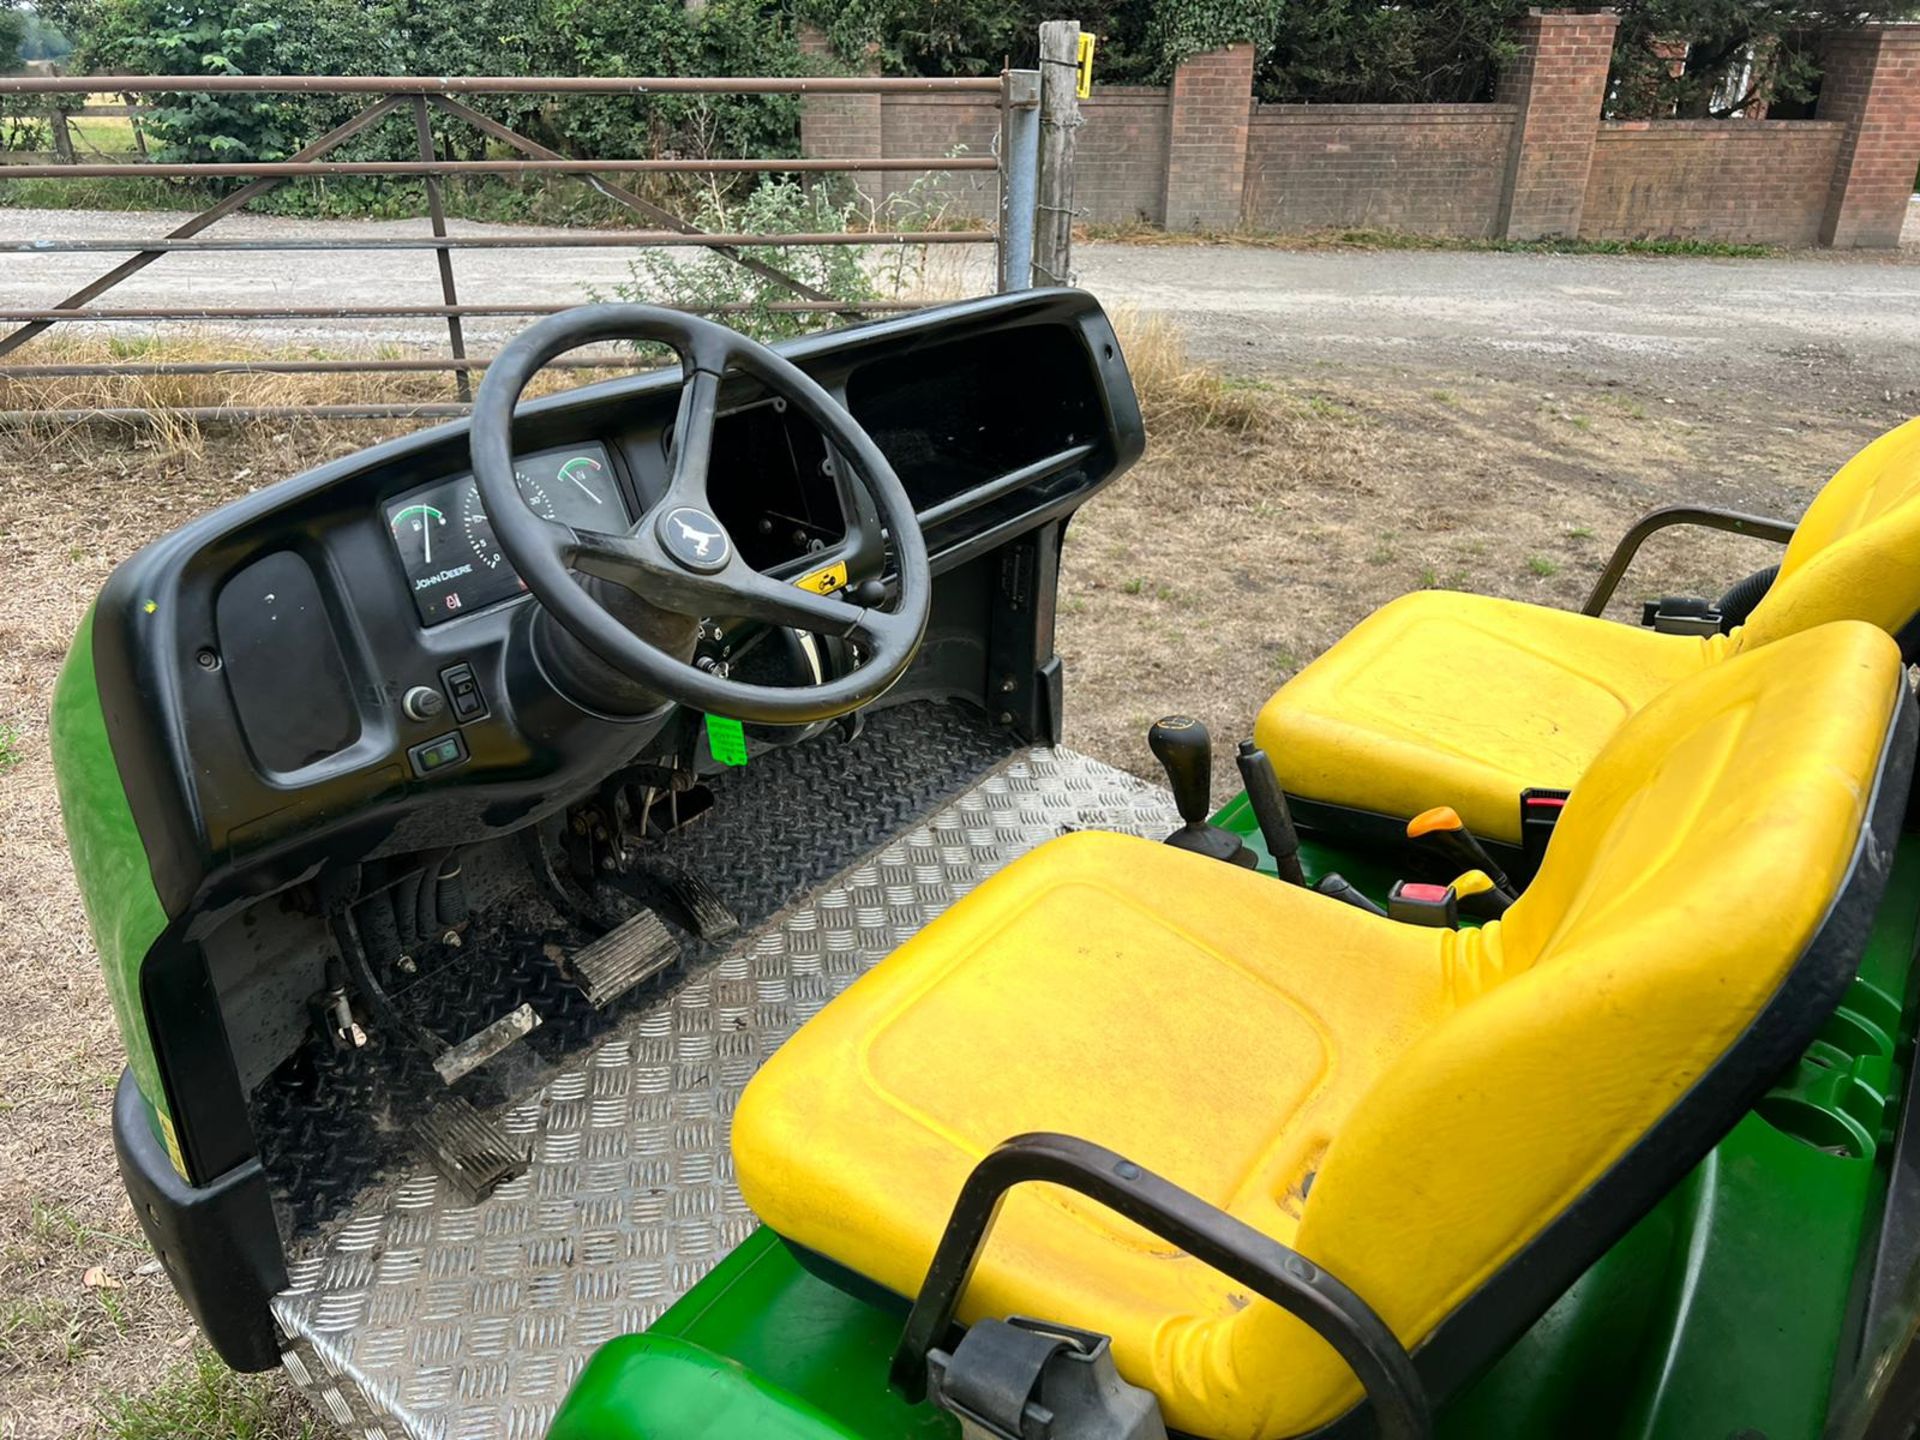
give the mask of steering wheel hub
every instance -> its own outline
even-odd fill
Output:
[[[725,569],[732,555],[731,542],[720,522],[706,510],[691,506],[681,506],[661,514],[656,530],[668,556],[686,570],[703,574],[717,574]]]

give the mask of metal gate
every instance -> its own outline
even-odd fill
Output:
[[[376,77],[224,76],[0,77],[0,96],[83,96],[105,88],[124,94],[233,92],[365,97],[365,107],[282,162],[67,162],[0,165],[0,185],[19,180],[141,177],[246,182],[160,238],[29,238],[0,242],[0,250],[24,257],[78,253],[127,254],[125,258],[52,306],[0,308],[0,357],[8,357],[62,322],[113,323],[445,319],[445,356],[202,360],[119,360],[101,363],[0,362],[0,379],[28,380],[68,377],[443,371],[454,380],[454,397],[439,403],[178,407],[169,413],[198,420],[300,416],[343,419],[454,415],[467,411],[473,378],[493,357],[468,351],[463,321],[478,316],[538,316],[562,305],[461,303],[455,255],[467,250],[698,247],[744,267],[786,294],[770,311],[845,317],[916,308],[914,302],[836,299],[743,249],[856,245],[991,246],[998,289],[1020,288],[1031,282],[1040,83],[1036,71],[1008,71],[996,76],[944,78],[816,77]],[[999,109],[992,155],[915,155],[845,158],[582,158],[563,154],[483,113],[460,97],[482,95],[875,95],[936,92],[979,93]],[[995,223],[979,229],[770,234],[709,232],[617,182],[624,176],[669,173],[821,174],[849,172],[993,172]],[[417,251],[432,255],[442,300],[434,305],[115,307],[94,302],[161,258],[244,251]],[[426,230],[417,238],[233,238],[203,234],[289,179],[328,176],[419,178],[426,192]],[[442,181],[468,175],[578,176],[648,228],[541,235],[449,235]],[[418,158],[403,160],[339,160],[331,152],[391,116],[412,114]],[[432,129],[435,117],[464,123],[513,155],[475,160],[441,159]],[[0,422],[143,418],[143,408],[0,410]],[[553,363],[580,369],[632,365],[629,355],[574,355]],[[759,306],[718,304],[679,307],[724,315]]]

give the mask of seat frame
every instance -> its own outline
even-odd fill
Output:
[[[1391,1413],[1379,1415],[1368,1399],[1301,1440],[1344,1440],[1428,1433],[1415,1425],[1507,1350],[1612,1246],[1683,1179],[1810,1045],[1854,978],[1891,872],[1895,844],[1908,816],[1920,727],[1920,709],[1902,670],[1900,688],[1846,876],[1821,922],[1770,999],[1736,1040],[1604,1174],[1434,1327],[1410,1355],[1423,1397],[1406,1409],[1404,1350],[1363,1298],[1319,1266],[1200,1200],[1088,1142],[1061,1136],[1014,1136],[976,1165],[955,1205],[895,1355],[892,1382],[911,1397],[924,1392],[927,1348],[944,1340],[971,1270],[1004,1193],[1025,1181],[1042,1179],[1083,1191],[1219,1269],[1232,1273],[1308,1323],[1355,1365],[1368,1396],[1386,1399]],[[1141,1183],[1154,1182],[1177,1199],[1149,1205]]]

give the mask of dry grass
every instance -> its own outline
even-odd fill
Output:
[[[1627,520],[1653,505],[1692,495],[1767,513],[1797,513],[1818,483],[1867,437],[1864,421],[1763,396],[1700,425],[1677,420],[1652,397],[1577,386],[1544,398],[1535,387],[1474,375],[1413,380],[1384,370],[1238,380],[1193,364],[1166,321],[1123,315],[1120,325],[1152,437],[1145,460],[1077,515],[1067,538],[1058,642],[1069,672],[1068,741],[1111,762],[1150,774],[1143,730],[1157,713],[1196,710],[1230,743],[1275,686],[1376,605],[1407,590],[1436,584],[1575,605]],[[218,503],[411,426],[272,422],[244,425],[94,425],[15,430],[0,437],[0,983],[8,1005],[0,1029],[0,1435],[12,1440],[74,1435],[252,1434],[262,1440],[294,1440],[301,1424],[262,1382],[228,1382],[196,1361],[191,1331],[163,1276],[151,1269],[115,1173],[109,1134],[111,1093],[123,1059],[65,855],[46,742],[47,698],[71,633],[111,568],[140,545]],[[1768,549],[1736,540],[1675,539],[1649,551],[1630,594],[1710,590],[1766,560]],[[59,392],[93,406],[164,394],[194,405],[289,393],[282,378],[222,379]],[[410,384],[325,376],[323,396],[419,394]],[[152,1406],[128,1408],[119,1397],[158,1386]],[[97,1265],[123,1288],[87,1287]],[[17,381],[0,405],[22,404]]]
[[[204,455],[202,423],[178,412],[209,408],[443,404],[457,400],[454,375],[443,371],[286,373],[243,368],[273,362],[338,362],[353,359],[395,360],[420,353],[391,346],[359,351],[311,346],[258,346],[221,333],[181,330],[162,338],[59,334],[43,336],[17,355],[18,364],[35,366],[122,365],[230,365],[236,368],[216,374],[17,376],[0,364],[0,411],[97,412],[146,409],[152,417],[134,426],[164,454],[199,458]],[[548,371],[536,377],[527,392],[535,396],[661,364],[663,351],[637,351],[632,364],[590,369]],[[82,442],[83,434],[99,434],[92,421],[45,419],[16,424],[57,445]],[[288,419],[217,423],[247,429],[286,430]]]

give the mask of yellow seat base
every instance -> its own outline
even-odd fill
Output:
[[[1730,653],[1728,639],[1674,636],[1544,607],[1465,593],[1426,590],[1397,599],[1368,617],[1276,693],[1257,717],[1256,738],[1272,759],[1284,787],[1302,798],[1405,819],[1436,805],[1451,805],[1478,835],[1511,843],[1519,840],[1519,796],[1526,787],[1571,788],[1622,722],[1663,690]]]
[[[1057,839],[1007,868],[807,1024],[756,1077],[736,1117],[733,1142],[743,1196],[769,1226],[906,1296],[917,1292],[960,1184],[976,1162],[1009,1135],[1045,1129],[1094,1138],[1284,1242],[1292,1237],[1311,1178],[1334,1133],[1388,1064],[1450,1008],[1457,968],[1481,961],[1479,935],[1405,926],[1253,873],[1131,837],[1089,832]],[[1170,1424],[1211,1435],[1264,1433],[1268,1422],[1230,1402],[1224,1431],[1219,1397],[1250,1394],[1221,1336],[1248,1299],[1234,1283],[1092,1203],[1048,1186],[1013,1193],[964,1303],[963,1318],[1014,1313],[1098,1317],[1124,1373],[1160,1394]],[[1259,1376],[1296,1406],[1276,1433],[1331,1402],[1348,1374],[1324,1343],[1300,1326],[1297,1373]],[[1143,1086],[1132,1103],[1116,1103],[1115,1083]],[[1222,1104],[1222,1085],[1259,1104]]]

